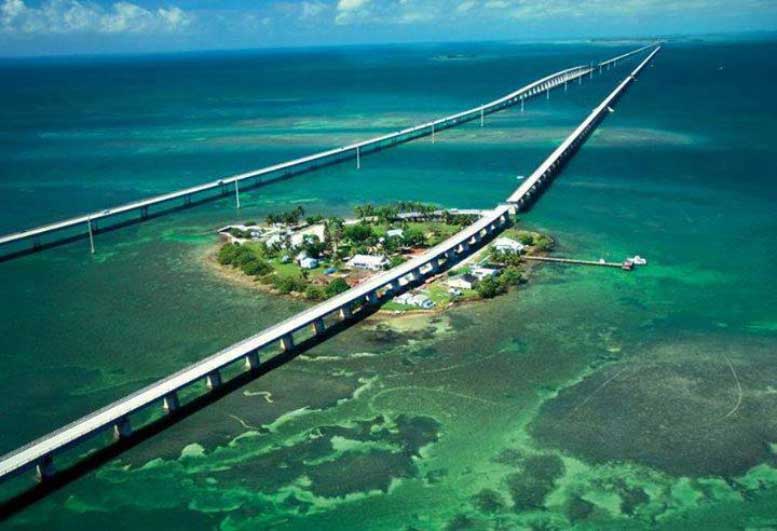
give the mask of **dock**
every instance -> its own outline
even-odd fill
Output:
[[[602,267],[616,268],[627,271],[631,271],[634,267],[634,263],[628,260],[621,262],[609,262],[601,260],[597,261],[576,259],[552,257],[528,256],[524,256],[522,259],[534,261],[551,262],[575,265],[595,266]]]

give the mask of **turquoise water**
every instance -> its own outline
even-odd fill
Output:
[[[555,235],[559,255],[618,260],[637,253],[648,257],[650,266],[634,273],[550,267],[537,270],[529,287],[492,303],[461,308],[436,318],[365,322],[194,416],[3,524],[10,528],[290,528],[437,528],[446,527],[713,528],[770,527],[777,502],[776,423],[777,282],[770,267],[776,260],[774,103],[769,82],[777,77],[776,42],[674,42],[669,44],[521,223]],[[619,54],[635,44],[451,45],[2,63],[0,94],[0,233],[227,175],[385,132],[493,99],[551,71]],[[230,198],[99,236],[94,258],[84,241],[0,264],[0,452],[5,452],[293,313],[303,304],[273,298],[217,277],[204,260],[215,242],[213,228],[302,203],[309,212],[346,213],[360,201],[431,200],[450,207],[487,207],[500,202],[627,73],[624,67],[530,104],[523,115],[516,108],[437,136],[364,158],[361,171],[344,164],[244,193],[239,213]]]

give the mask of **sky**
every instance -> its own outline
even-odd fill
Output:
[[[777,0],[301,0],[0,0],[0,56],[169,52],[180,51],[443,41],[524,40],[637,37],[673,34],[697,34],[777,30]]]

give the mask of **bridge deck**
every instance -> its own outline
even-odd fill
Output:
[[[592,71],[592,66],[576,66],[549,75],[493,101],[452,115],[356,143],[255,170],[223,178],[196,186],[74,217],[48,224],[0,236],[0,246],[36,237],[126,213],[144,209],[179,199],[186,199],[196,194],[217,189],[246,180],[295,169],[306,165],[346,156],[356,156],[357,150],[367,151],[384,145],[428,135],[435,129],[451,127],[475,119],[484,114],[489,114],[515,104],[519,100],[528,98],[549,89],[584,76]],[[626,57],[646,50],[649,46],[624,54],[615,60]],[[611,59],[598,64],[605,64],[614,61]]]
[[[528,178],[524,180],[515,192],[508,198],[508,202],[517,204],[522,202],[525,198],[539,183],[542,179],[546,178],[555,166],[588,134],[595,123],[607,110],[612,103],[634,80],[639,73],[661,49],[658,47],[634,69],[629,76],[614,89],[601,104],[596,107],[589,115],[551,154]]]
[[[229,365],[255,353],[272,343],[277,342],[335,312],[375,295],[377,291],[402,280],[409,275],[414,275],[429,265],[475,240],[480,239],[481,233],[500,226],[514,207],[510,205],[500,205],[455,235],[400,266],[374,276],[357,286],[333,298],[312,307],[171,375],[107,406],[42,437],[0,458],[0,480],[40,464],[58,452],[86,438],[112,427],[121,426],[128,415],[145,408],[194,383],[203,379]],[[596,109],[604,109],[656,53],[657,49]],[[590,115],[584,123],[592,124]],[[523,184],[511,199],[523,189]]]
[[[377,290],[410,274],[466,242],[507,214],[511,207],[502,205],[452,237],[403,264],[386,272],[374,276],[350,290],[306,310],[259,333],[194,364],[43,437],[3,457],[0,461],[0,478],[19,472],[36,464],[44,457],[80,441],[86,437],[111,427],[130,414],[146,407],[150,404],[194,383],[223,368],[283,338],[348,305],[361,300]]]

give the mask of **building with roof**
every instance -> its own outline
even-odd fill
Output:
[[[510,238],[504,237],[500,237],[495,240],[493,244],[494,248],[501,252],[516,253],[520,254],[525,250],[525,246],[519,242]]]
[[[384,255],[361,255],[357,254],[350,259],[348,263],[351,268],[373,271],[379,271],[389,264],[389,262]]]

